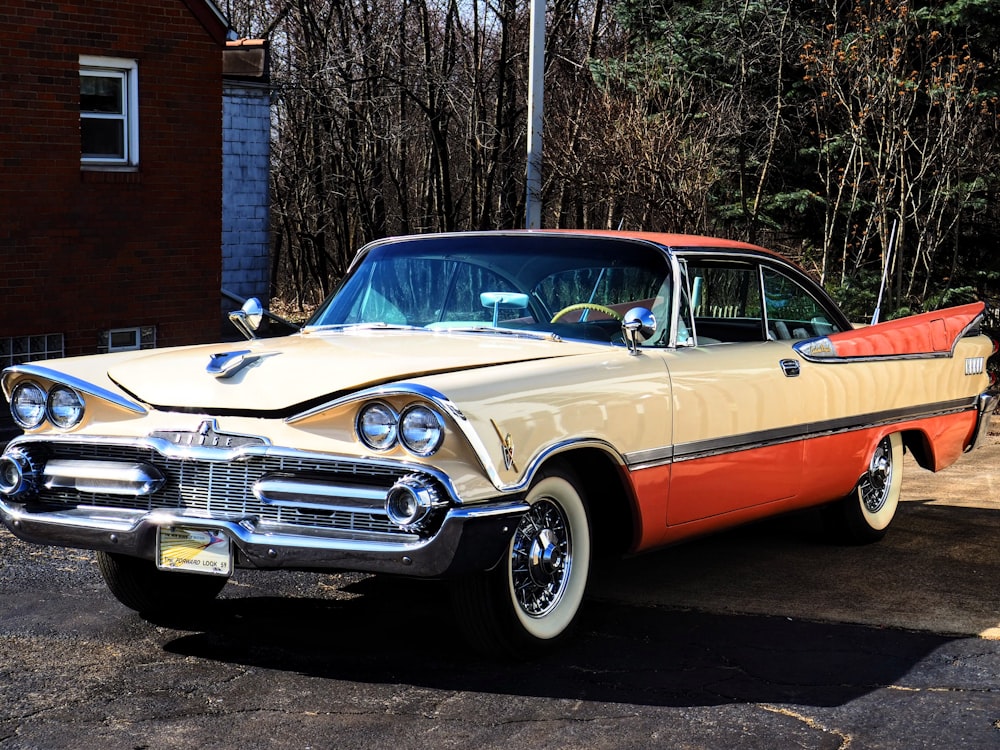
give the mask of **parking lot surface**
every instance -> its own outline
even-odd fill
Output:
[[[238,572],[214,605],[151,624],[121,606],[106,592],[90,553],[27,546],[0,530],[0,750],[19,748],[508,748],[1000,748],[1000,481],[1000,438],[936,476],[907,464],[900,515],[883,543],[850,549],[827,543],[812,512],[783,518],[600,567],[576,638],[551,656],[529,663],[498,663],[471,656],[457,638],[441,586],[352,575]]]

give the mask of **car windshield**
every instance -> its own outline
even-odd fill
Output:
[[[671,294],[670,265],[665,252],[648,243],[614,238],[556,234],[523,234],[491,235],[476,234],[416,237],[373,245],[309,322],[308,327],[369,325],[410,326],[427,328],[520,330],[556,334],[563,338],[622,344],[620,319],[629,309],[639,306],[652,309],[661,325],[655,339],[664,342]]]

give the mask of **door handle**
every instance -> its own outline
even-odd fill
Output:
[[[795,359],[782,359],[779,363],[786,377],[796,377],[800,374],[801,370],[799,361]]]

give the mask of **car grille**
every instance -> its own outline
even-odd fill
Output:
[[[208,518],[236,521],[249,518],[262,525],[310,529],[332,537],[339,534],[387,535],[393,539],[411,539],[415,536],[391,523],[382,509],[330,510],[305,506],[265,505],[251,492],[256,481],[266,475],[277,473],[321,479],[333,485],[346,482],[387,491],[405,472],[393,468],[345,461],[307,460],[295,457],[249,455],[236,460],[218,462],[167,457],[152,449],[143,447],[73,444],[48,444],[49,458],[143,462],[156,466],[166,478],[164,485],[152,495],[139,497],[87,492],[71,489],[39,488],[37,502],[50,509],[90,506],[147,511],[170,510]]]

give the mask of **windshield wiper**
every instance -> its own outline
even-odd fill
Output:
[[[424,330],[423,327],[405,324],[396,324],[376,321],[374,322],[330,324],[309,326],[303,329],[303,333],[331,331],[364,330]]]
[[[445,333],[481,333],[496,334],[514,337],[528,338],[537,340],[562,341],[562,337],[552,332],[542,331],[535,331],[523,329],[513,329],[501,327],[496,327],[488,325],[481,325],[479,326],[450,326],[443,328],[436,329],[436,332]]]

